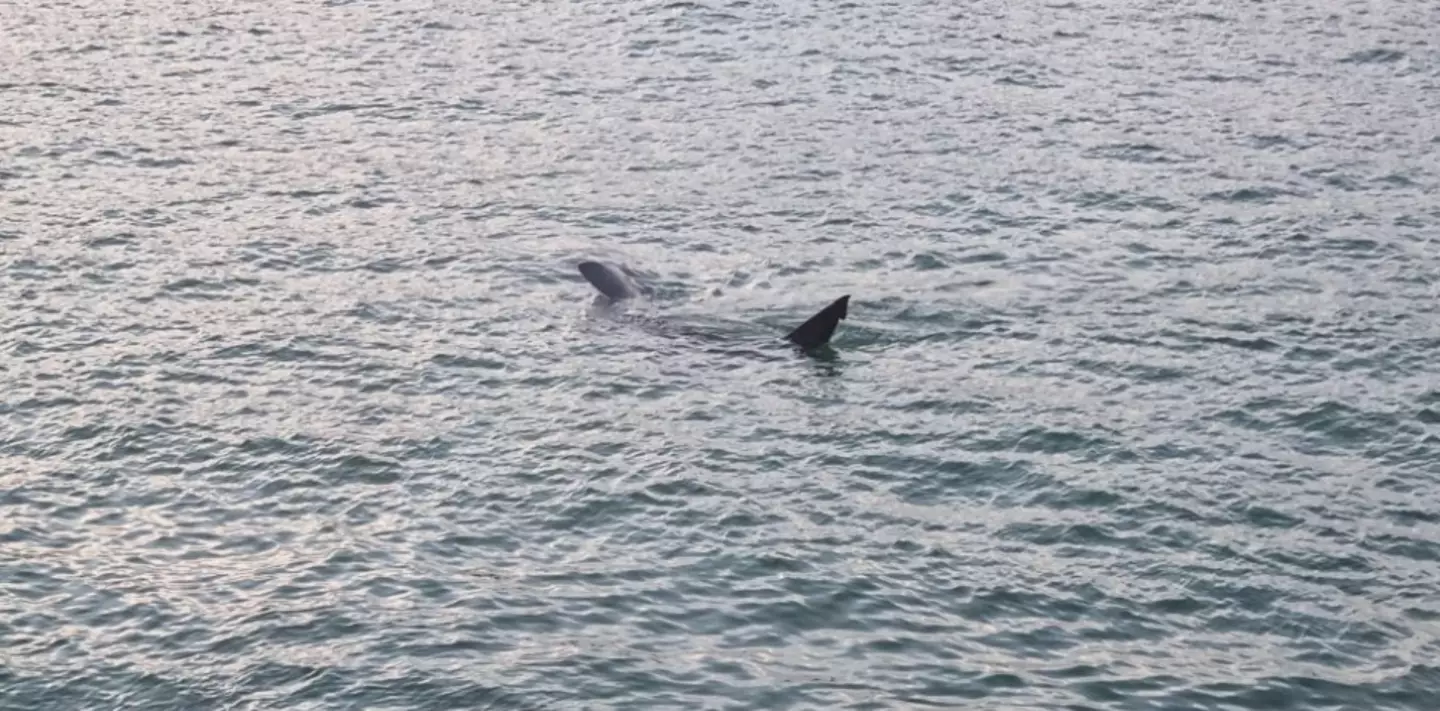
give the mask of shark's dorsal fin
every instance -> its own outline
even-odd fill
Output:
[[[604,295],[615,301],[638,298],[643,294],[642,290],[628,274],[623,270],[607,263],[595,261],[583,261],[577,267],[583,276]]]
[[[833,302],[790,333],[786,339],[806,350],[816,348],[829,342],[839,322],[847,317],[849,295],[845,295]]]

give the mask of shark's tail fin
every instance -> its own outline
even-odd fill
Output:
[[[833,302],[786,336],[788,340],[806,350],[816,348],[829,342],[839,322],[847,317],[849,295],[845,295]]]

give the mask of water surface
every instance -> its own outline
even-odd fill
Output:
[[[1205,11],[1174,3],[802,3],[492,2],[171,3],[106,1],[6,7],[0,59],[0,709],[550,709],[637,708],[1432,709],[1440,706],[1440,367],[1440,231],[1440,65],[1433,3],[1245,3]],[[651,314],[715,330],[713,343],[597,316],[577,261],[599,257],[630,263],[656,288]],[[805,359],[748,339],[783,332],[846,292],[853,302],[828,359]]]

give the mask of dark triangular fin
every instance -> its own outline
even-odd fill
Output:
[[[845,295],[835,301],[786,336],[788,340],[807,350],[826,344],[831,338],[840,320],[847,318],[849,295]]]
[[[594,261],[585,261],[578,264],[578,269],[585,278],[603,294],[613,300],[617,301],[627,299],[636,298],[642,295],[641,290],[631,277],[622,269],[606,263]]]

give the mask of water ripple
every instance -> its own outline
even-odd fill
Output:
[[[1035,7],[706,3],[416,3],[268,7],[43,7],[16,10],[0,112],[0,373],[0,708],[1237,708],[1430,709],[1440,694],[1436,561],[1440,559],[1436,286],[1436,94],[1425,7],[1289,3],[1201,12],[1135,3]],[[573,265],[587,256],[627,262],[654,289],[652,305],[605,319]],[[798,359],[776,341],[793,324],[847,292],[852,309],[826,358]]]

